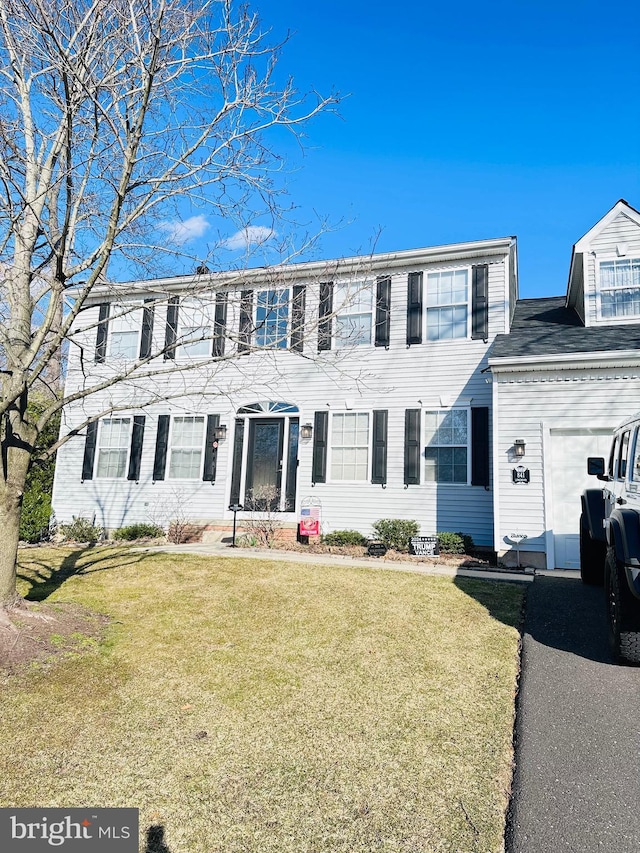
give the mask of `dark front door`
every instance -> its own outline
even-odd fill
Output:
[[[282,471],[284,428],[284,418],[276,419],[252,419],[249,423],[249,442],[247,464],[245,499],[245,508],[263,511],[279,509],[282,480]]]

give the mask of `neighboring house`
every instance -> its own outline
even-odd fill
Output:
[[[296,264],[274,269],[174,278],[102,287],[79,317],[69,355],[66,394],[129,370],[142,358],[143,364],[124,381],[65,408],[63,430],[78,431],[58,452],[53,504],[57,522],[69,522],[73,516],[90,517],[109,530],[149,519],[167,524],[176,514],[216,531],[230,528],[233,503],[242,505],[239,522],[250,512],[273,511],[294,532],[303,509],[320,513],[322,532],[350,528],[371,536],[371,523],[386,517],[418,520],[422,534],[456,530],[471,535],[479,546],[494,547],[491,439],[492,390],[486,355],[496,335],[506,334],[517,295],[516,240],[503,238],[320,263]],[[139,379],[151,366],[162,374]]]
[[[495,550],[506,560],[514,561],[513,541],[520,538],[521,561],[542,567],[579,568],[580,492],[595,482],[585,474],[587,456],[608,456],[613,427],[640,408],[640,213],[621,200],[574,245],[566,297],[519,300],[509,334],[496,337],[488,360],[493,377]],[[524,443],[524,456],[516,456],[516,441]]]

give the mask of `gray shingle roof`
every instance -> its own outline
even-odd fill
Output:
[[[602,326],[585,328],[574,309],[565,307],[565,296],[518,300],[515,310],[510,333],[496,336],[489,352],[489,358],[513,358],[540,355],[550,355],[568,353],[581,353],[640,349],[640,324]]]

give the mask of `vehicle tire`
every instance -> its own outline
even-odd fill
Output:
[[[605,584],[609,638],[610,648],[616,661],[640,664],[640,601],[636,600],[628,589],[623,565],[617,560],[614,547],[609,546],[606,551],[605,564]]]
[[[605,543],[597,541],[592,538],[587,520],[583,513],[580,518],[580,574],[582,582],[587,585],[602,586],[604,582],[606,547]]]

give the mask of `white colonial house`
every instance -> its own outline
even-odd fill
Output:
[[[508,563],[577,568],[580,493],[587,484],[586,457],[605,454],[615,424],[640,408],[640,214],[621,199],[574,247],[566,297],[518,300],[516,238],[504,238],[232,274],[209,274],[103,286],[79,317],[69,356],[66,394],[127,373],[127,379],[66,407],[62,430],[75,433],[58,453],[53,502],[58,523],[83,515],[109,530],[149,519],[166,525],[176,514],[204,528],[204,538],[227,534],[236,505],[240,522],[248,513],[273,512],[294,533],[302,517],[318,514],[322,532],[354,528],[370,536],[372,523],[381,518],[416,519],[424,536],[443,531],[464,532]]]
[[[230,529],[233,505],[242,505],[237,521],[261,509],[279,512],[279,519],[294,532],[304,511],[319,515],[322,532],[349,528],[370,535],[372,522],[387,517],[418,520],[422,534],[462,530],[481,546],[494,547],[491,443],[492,387],[487,358],[493,339],[508,332],[517,293],[516,240],[506,238],[224,275],[207,274],[102,287],[79,317],[70,353],[65,393],[70,394],[128,371],[128,379],[65,408],[62,430],[75,433],[58,453],[53,501],[55,518],[63,523],[84,515],[109,530],[151,519],[167,525],[174,512],[205,528],[205,538]]]

